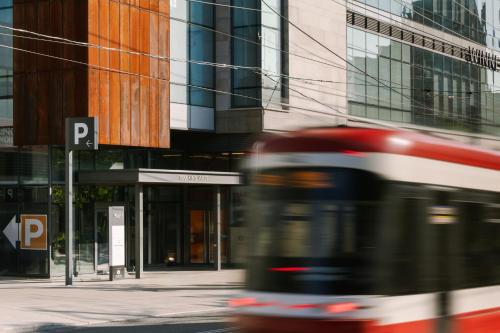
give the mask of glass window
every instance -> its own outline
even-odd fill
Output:
[[[368,75],[366,77],[366,86],[367,104],[378,105],[379,101],[378,92],[378,57],[367,53],[366,62],[366,71]]]
[[[410,63],[411,59],[411,48],[410,46],[406,44],[402,44],[402,61],[408,63]]]
[[[397,109],[401,109],[401,104],[403,91],[401,88],[402,79],[401,78],[401,63],[395,60],[391,60],[391,107]],[[401,121],[401,119],[392,119],[397,121]]]
[[[33,147],[21,150],[18,154],[18,167],[17,172],[20,176],[21,182],[25,184],[48,184],[48,146],[33,146]]]
[[[390,12],[391,8],[391,0],[379,0],[379,7],[380,9],[385,11]]]
[[[260,67],[261,61],[260,49],[259,44],[262,42],[259,40],[260,32],[260,19],[259,12],[255,11],[233,8],[232,11],[232,34],[243,39],[236,38],[232,40],[232,59],[233,65],[249,67]],[[232,69],[232,93],[241,96],[233,96],[232,103],[234,107],[248,107],[260,105],[261,89],[262,85],[260,75],[256,72],[245,70],[238,70]],[[256,0],[242,1],[244,0],[233,0],[231,5],[251,8],[260,9],[260,2]],[[254,41],[254,43],[244,41],[246,40]]]
[[[13,102],[12,98],[13,94],[13,51],[6,47],[0,48],[0,129],[13,126]],[[7,26],[13,26],[12,7],[12,0],[4,0],[0,6],[0,24]],[[11,30],[3,30],[4,35],[0,36],[0,44],[8,46],[12,46]]]
[[[368,267],[376,246],[374,242],[377,238],[374,233],[377,227],[375,204],[377,200],[380,184],[375,176],[362,171],[346,169],[325,169],[320,168],[308,170],[269,170],[265,173],[257,176],[255,188],[250,193],[250,209],[257,213],[251,215],[252,241],[257,250],[250,259],[249,272],[250,290],[282,291],[284,287],[289,292],[308,292],[320,294],[351,294],[354,290],[368,292],[373,275],[365,275],[364,269]],[[297,275],[280,273],[270,280],[270,267],[303,265],[305,261],[310,265],[333,268],[344,273],[337,276],[335,283],[321,278],[300,279]],[[267,186],[265,180],[267,178],[279,181],[290,180],[290,185]],[[316,182],[306,182],[308,186],[300,178],[302,174],[308,177],[318,177]],[[335,187],[330,187],[329,180],[335,180]]]
[[[374,54],[378,54],[378,36],[374,34],[368,33],[366,35],[366,51]]]
[[[348,46],[352,46],[353,40],[353,32],[354,30],[350,27],[348,25],[347,30],[347,44]]]
[[[379,102],[381,106],[390,107],[390,72],[391,74],[390,60],[385,58],[379,57],[379,80],[382,82],[379,85]]]
[[[190,2],[190,21],[193,23],[204,26],[210,27],[214,26],[213,5],[195,2]],[[214,2],[209,0],[205,0],[205,2]]]
[[[206,28],[214,28],[214,10],[212,5],[202,3],[190,2],[190,21],[200,26],[192,25],[189,26],[189,56],[190,60],[198,62],[214,62],[215,58],[214,51],[214,32]],[[189,89],[189,104],[204,107],[214,107],[214,92],[212,91],[215,87],[214,76],[214,67],[191,62],[189,65],[189,82],[191,86]]]
[[[125,168],[124,167],[124,154],[123,150],[119,149],[101,149],[95,152],[96,157],[95,158],[95,170],[121,169]]]
[[[391,40],[391,57],[392,59],[401,60],[402,52],[401,47],[401,43],[397,42],[398,41]]]
[[[500,117],[495,114],[495,106],[500,105],[496,93],[489,96],[486,92],[492,90],[500,90],[500,74],[466,62],[424,49],[401,43],[366,32],[366,52],[350,47],[347,51],[349,62],[367,73],[361,73],[353,67],[348,66],[348,90],[349,112],[358,115],[365,115],[371,118],[395,121],[412,122],[429,126],[490,133],[492,129],[488,123],[500,122]],[[483,125],[478,124],[481,117],[487,122]],[[367,107],[362,107],[363,102]],[[476,124],[472,128],[471,123]]]
[[[379,54],[380,55],[387,57],[390,57],[390,53],[391,49],[390,45],[391,43],[390,39],[379,36],[379,40],[378,44]]]
[[[6,184],[16,184],[18,180],[18,169],[16,164],[17,156],[17,150],[13,149],[0,151],[0,183]]]
[[[365,46],[366,34],[364,31],[356,29],[354,29],[353,32],[353,47],[358,49],[361,50],[365,50]]]

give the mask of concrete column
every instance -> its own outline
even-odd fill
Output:
[[[136,183],[135,186],[135,270],[135,274],[137,279],[141,278],[141,275],[143,271],[143,210],[143,185]]]
[[[216,232],[216,247],[215,268],[219,272],[221,269],[221,215],[221,191],[220,186],[215,186],[214,197],[214,210],[215,214]]]

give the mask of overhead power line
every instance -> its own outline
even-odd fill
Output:
[[[221,67],[229,67],[235,69],[254,70],[258,70],[258,68],[252,67],[245,67],[239,66],[237,69],[235,66],[226,64],[221,64],[205,62],[194,62],[194,63],[212,66]],[[243,97],[247,98],[249,96],[242,95],[239,97]],[[310,99],[310,97],[303,94],[304,97]],[[201,89],[204,87],[192,86]],[[26,33],[33,33],[31,32],[25,30]],[[148,54],[137,54],[140,55],[144,55],[148,56]],[[119,49],[115,49],[115,51],[122,51]],[[183,59],[178,61],[187,61]],[[388,86],[385,86],[390,89],[392,89]],[[321,104],[322,102],[315,101]],[[261,73],[261,74],[266,75],[265,73]],[[85,46],[89,47],[89,45],[85,45]],[[328,106],[326,107],[330,108],[332,107]],[[257,99],[255,99],[259,101],[261,100]],[[334,111],[338,111],[333,109],[332,109]],[[206,90],[210,90],[212,89],[208,89]],[[215,32],[217,32],[216,29]],[[164,58],[167,59],[167,57]],[[73,42],[75,41],[70,41]]]

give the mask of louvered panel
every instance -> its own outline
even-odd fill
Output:
[[[388,23],[378,21],[378,20],[361,14],[348,11],[347,14],[347,19],[348,23],[358,27],[397,39],[409,43],[418,47],[423,47],[441,52],[451,56],[459,57],[463,59],[465,56],[465,51],[450,44],[427,37]]]
[[[390,24],[388,24],[383,22],[379,22],[380,30],[379,28],[380,33],[385,35],[390,36],[390,30],[391,28]]]
[[[354,13],[354,25],[363,28],[365,28],[365,17],[356,13],[355,15]]]
[[[379,27],[378,26],[378,21],[372,18],[367,17],[366,22],[366,28],[371,31],[378,32]]]
[[[448,44],[444,44],[444,50],[443,52],[449,55],[453,56],[453,48],[452,46]]]
[[[413,33],[405,30],[403,30],[402,35],[402,39],[407,42],[412,43],[413,43]]]
[[[434,45],[434,43],[433,39],[427,38],[424,37],[424,42],[423,46],[427,48],[432,49]]]
[[[347,17],[346,19],[347,23],[352,25],[354,23],[353,18],[354,20],[354,14],[352,12],[348,11],[347,13]]]
[[[392,26],[391,31],[391,36],[398,39],[402,39],[402,29],[398,28],[399,27]]]
[[[414,35],[414,44],[419,46],[423,46],[423,37],[421,35],[415,34]]]
[[[444,45],[446,45],[442,42],[438,41],[434,41],[434,49],[439,52],[444,52]]]

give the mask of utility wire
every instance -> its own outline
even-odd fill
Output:
[[[3,44],[0,44],[0,47],[6,48],[27,53],[59,60],[85,66],[93,69],[104,70],[115,73],[132,75],[138,77],[158,80],[160,81],[169,82],[174,85],[184,86],[217,93],[255,100],[261,102],[261,99],[239,94],[237,94],[190,84],[175,82],[157,77],[139,74],[127,71],[119,70],[108,67],[89,64],[84,62],[51,55],[39,52],[32,51],[24,49]],[[331,117],[338,117],[357,119],[358,117],[351,116],[336,110],[337,114],[328,113],[313,109],[299,108],[298,109],[305,110],[309,113],[314,113],[324,115]],[[298,108],[291,104],[277,103],[270,102],[274,105],[285,106],[294,109]],[[377,124],[379,125],[383,122],[372,121],[368,119],[364,119],[364,122]],[[386,127],[394,127],[390,124],[385,124]]]
[[[247,70],[257,72],[256,74],[262,74],[264,71],[268,76],[277,77],[283,77],[291,80],[295,80],[305,82],[334,83],[361,86],[366,86],[379,87],[380,85],[374,84],[327,80],[296,77],[267,71],[263,70],[259,67],[243,66],[212,62],[183,59],[163,56],[159,56],[148,53],[139,52],[91,44],[85,45],[81,45],[77,42],[59,41],[55,40],[18,35],[11,33],[4,33],[0,32],[0,34],[8,37],[34,40],[75,46],[90,47],[112,51],[126,53],[130,55],[144,56],[159,60],[167,60],[177,62],[185,62],[200,65],[211,66],[221,68],[228,68],[238,70]],[[378,78],[380,81],[384,81],[398,89],[416,91],[422,91],[425,93],[429,93],[434,92],[433,96],[439,96],[452,97],[458,99],[467,98],[469,97],[461,97],[451,96],[445,93],[481,94],[484,93],[492,93],[496,91],[462,91],[438,90],[422,89],[402,86],[404,84],[396,84],[391,81]],[[327,89],[332,89],[331,87],[323,85],[313,85],[319,87],[323,87]],[[350,72],[357,73],[356,71],[347,70]],[[416,76],[412,76],[414,79]]]
[[[263,70],[259,67],[243,66],[234,65],[222,63],[217,63],[205,61],[199,61],[162,56],[152,55],[154,54],[133,51],[97,45],[88,43],[88,45],[80,45],[80,43],[75,41],[59,41],[45,38],[40,38],[18,35],[11,33],[0,33],[2,35],[13,38],[20,38],[55,43],[59,43],[65,45],[70,45],[86,47],[90,47],[112,51],[126,53],[131,55],[144,56],[159,60],[168,60],[176,62],[183,62],[201,65],[211,66],[221,68],[228,68],[238,70],[248,70],[258,72],[257,74],[263,74],[260,72],[266,72],[266,75],[277,77],[283,77],[292,80],[307,82],[334,83],[361,86],[366,86],[379,87],[380,85],[374,84],[327,80],[307,78],[295,77],[284,74],[280,74]],[[398,89],[416,91],[422,91],[426,93],[434,92],[433,96],[439,96],[452,97],[456,99],[464,99],[469,97],[461,97],[451,96],[445,93],[481,94],[484,93],[492,93],[496,91],[470,92],[472,91],[449,91],[422,89],[402,86],[404,84],[397,84],[394,88]],[[378,78],[380,81],[384,81],[393,86],[396,84],[392,81]],[[314,85],[318,87],[323,87],[327,89],[331,89],[333,88],[323,85]],[[356,73],[357,72],[349,70],[347,71]],[[416,76],[412,76],[414,79]]]
[[[91,44],[87,45],[81,45],[82,43],[77,42],[67,39],[63,41],[59,40],[55,41],[50,39],[44,39],[32,37],[24,36],[19,36],[12,34],[3,34],[12,37],[18,37],[51,42],[61,43],[70,45],[74,45],[88,47],[96,47],[102,49],[107,49],[110,51],[124,51],[136,55],[140,55],[151,56],[150,54],[146,54],[138,52],[122,50],[114,48],[105,47]],[[234,66],[226,64],[215,63],[196,61],[191,61],[183,59],[177,59],[166,57],[154,56],[152,57],[167,60],[180,61],[189,62],[197,64],[210,66],[221,67],[227,67],[235,69],[239,69],[250,70],[257,74],[264,75],[268,76],[268,74],[263,72],[257,72],[262,69],[254,67]],[[323,105],[335,111],[331,106],[324,104],[320,101],[314,100],[314,101]],[[198,86],[192,86],[201,89],[203,87]],[[303,93],[301,96],[307,98]],[[239,97],[247,96],[245,95],[240,95]],[[321,93],[325,93],[324,91]]]
[[[56,39],[72,44],[77,44],[81,46],[95,46],[88,43],[78,42],[63,38],[59,37],[50,36],[32,32],[27,30],[21,29],[17,29],[11,28],[11,29],[19,31],[26,33],[30,33]],[[235,69],[256,70],[259,68],[251,67],[236,66],[224,64],[211,63],[207,62],[191,61],[191,62],[203,65],[210,65],[218,67],[229,67]],[[140,52],[127,51],[133,54],[147,56],[151,56],[150,54],[138,53]],[[163,59],[169,59],[175,61],[185,61],[187,60],[171,59],[173,58],[163,57]],[[114,51],[123,51],[125,50],[109,48],[109,50]],[[263,1],[270,9],[275,11],[270,7]],[[7,28],[11,27],[2,26],[0,27]],[[162,59],[162,57],[155,56],[157,58]],[[321,102],[317,101],[316,102],[321,104]],[[102,48],[102,46],[98,46]],[[326,106],[330,108],[330,106]]]
[[[261,99],[255,98],[248,96],[208,88],[194,85],[170,81],[166,79],[134,73],[102,66],[92,65],[87,63],[65,58],[32,51],[10,46],[8,45],[0,44],[1,47],[32,54],[69,62],[100,70],[105,70],[116,73],[132,75],[139,77],[153,79],[168,82],[174,85],[184,86],[217,93],[240,97],[258,101],[261,102]],[[397,126],[392,123],[349,115],[349,114],[339,112],[338,114],[334,114],[313,109],[300,107],[289,104],[269,102],[274,105],[278,105],[279,107],[286,106],[292,109],[297,113],[303,114],[307,116],[311,116],[311,113],[331,117],[338,117],[359,122],[380,126],[393,128]],[[288,111],[272,109],[270,111],[284,112],[288,113]]]
[[[350,65],[366,75],[367,76],[376,81],[398,94],[404,97],[409,98],[409,97],[394,89],[389,85],[382,82],[365,71],[361,69],[343,57],[310,34],[291,21],[286,17],[282,15],[269,5],[265,0],[261,0],[263,4],[289,24],[313,41],[349,65]],[[423,103],[420,107],[427,108]]]

